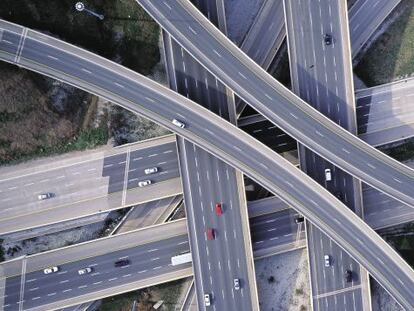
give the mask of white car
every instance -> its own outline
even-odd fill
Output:
[[[182,122],[176,119],[173,119],[172,122],[173,124],[181,128],[185,128],[186,125]]]
[[[324,261],[325,267],[329,267],[331,264],[331,259],[329,255],[324,255]]]
[[[38,200],[45,200],[53,197],[53,194],[51,193],[43,193],[38,195]]]
[[[240,282],[238,278],[235,278],[234,281],[234,289],[236,290],[240,290]]]
[[[54,273],[59,271],[59,268],[57,266],[53,266],[53,267],[46,268],[43,270],[44,274],[49,274]]]
[[[88,267],[78,270],[78,274],[81,275],[88,274],[92,272],[92,268],[91,267]]]
[[[326,170],[325,168],[325,180],[327,181],[331,181],[332,179],[331,169],[327,168]]]
[[[148,168],[144,170],[145,174],[147,175],[151,174],[156,173],[158,172],[158,168],[156,167],[151,167],[153,168]]]
[[[138,186],[140,187],[144,187],[149,185],[151,184],[151,180],[145,180],[138,182]]]
[[[204,296],[204,300],[205,306],[209,306],[211,305],[210,298],[210,294],[205,294]]]

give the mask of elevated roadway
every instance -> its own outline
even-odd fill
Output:
[[[341,126],[356,136],[357,132],[349,34],[346,2],[332,2],[325,0],[317,1],[301,1],[299,6],[298,1],[284,0],[287,38],[292,85],[294,92],[316,109]],[[311,303],[314,310],[371,310],[368,275],[349,255],[340,248],[326,235],[310,223],[306,222],[311,291]],[[324,160],[299,143],[298,149],[301,169],[335,195],[354,212],[359,216],[363,216],[361,185],[359,181]],[[351,270],[354,276],[351,282],[346,282],[343,277],[346,270]],[[328,254],[331,262],[327,268],[324,258]],[[331,179],[327,179],[325,169],[331,169]],[[331,36],[332,40],[328,45],[325,41],[327,36]]]
[[[0,235],[35,227],[48,225],[64,220],[68,220],[126,207],[178,194],[183,192],[179,183],[180,177],[178,168],[175,135],[170,135],[163,137],[108,150],[82,154],[74,157],[62,157],[54,163],[42,163],[28,167],[24,165],[18,166],[18,170],[6,167],[0,170]],[[138,182],[146,179],[151,179],[153,184],[146,188],[138,188]],[[144,170],[157,165],[159,172],[150,176],[145,175]],[[45,192],[53,193],[53,197],[46,200],[38,200],[38,195]]]
[[[414,273],[404,260],[373,231],[340,202],[308,177],[268,148],[233,126],[202,107],[146,78],[105,59],[51,37],[2,21],[3,38],[0,42],[0,58],[5,60],[66,82],[116,103],[129,110],[142,115],[160,124],[197,144],[242,172],[272,192],[277,194],[286,202],[318,226],[356,259],[361,264],[368,268],[369,272],[403,305],[408,307],[413,306],[414,294],[409,290],[413,285]],[[188,127],[184,129],[175,127],[170,120],[182,115]]]
[[[204,301],[204,294],[210,294],[212,310],[259,310],[256,285],[245,194],[244,183],[242,175],[230,166],[192,143],[178,136],[177,142],[179,163],[189,233],[190,245],[193,261],[194,277],[199,311],[206,309]],[[207,71],[172,39],[164,33],[164,51],[166,51],[166,64],[170,87],[174,90],[215,113],[227,121],[235,121],[234,97],[226,90],[225,86]],[[213,24],[219,25],[219,20],[226,20],[218,17],[225,13],[217,6],[216,1],[205,1],[201,0],[195,2],[200,11],[211,20]],[[212,242],[207,239],[207,232],[208,228],[214,228],[216,237]],[[239,278],[241,283],[240,292],[235,291],[232,285],[234,278]],[[217,202],[222,203],[223,215],[218,217],[214,209]]]
[[[171,266],[170,261],[171,256],[189,251],[186,221],[183,219],[176,221],[119,234],[113,236],[84,243],[10,261],[0,264],[1,279],[3,292],[0,296],[0,307],[2,302],[4,310],[17,310],[23,301],[24,309],[32,310],[46,310],[58,305],[62,307],[80,303],[143,287],[165,282],[192,275],[191,265]],[[293,221],[297,214],[291,210],[286,210],[279,213],[269,214],[251,219],[254,237],[254,250],[256,258],[269,256],[291,250],[293,245],[297,248],[305,247],[303,226],[299,226]],[[121,258],[131,260],[130,266],[119,268],[114,267],[113,262]],[[59,266],[59,273],[51,275],[44,275],[42,269],[54,265]],[[83,276],[77,275],[77,270],[85,267],[93,267],[93,273]],[[110,291],[112,285],[115,292]]]
[[[410,102],[414,96],[414,78],[409,78],[378,86],[355,91],[358,132],[358,137],[373,146],[379,146],[410,138],[414,136],[414,109]],[[271,145],[279,148],[283,146],[292,148],[291,143],[292,139],[287,135],[282,133],[260,114],[240,118],[238,122],[239,127],[254,135],[259,139],[261,134],[265,137],[269,137],[273,135],[275,138]]]
[[[354,176],[368,184],[409,205],[414,206],[414,199],[412,195],[414,188],[414,172],[360,140],[315,110],[275,80],[249,58],[209,22],[190,2],[183,0],[168,2],[161,0],[156,1],[138,0],[139,4],[194,57],[198,60],[212,73],[239,96],[276,125],[314,152]],[[175,21],[186,21],[185,23]]]

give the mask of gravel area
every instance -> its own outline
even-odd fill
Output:
[[[302,249],[258,260],[255,263],[256,276],[259,296],[260,311],[277,311],[281,310],[292,311],[301,311],[310,310],[309,289],[308,261],[307,256],[307,250]]]

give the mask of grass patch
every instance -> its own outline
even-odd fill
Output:
[[[152,306],[159,300],[163,300],[164,302],[160,310],[165,311],[172,311],[177,309],[177,300],[181,292],[184,280],[178,280],[169,283],[150,287],[148,288],[119,295],[103,299],[101,306],[98,309],[98,311],[130,311],[134,301],[137,301],[137,310],[144,311],[148,311],[153,310]]]
[[[414,73],[414,1],[410,0],[402,0],[397,7],[395,12],[401,12],[401,14],[388,28],[372,45],[365,54],[355,69],[357,75],[369,86],[384,84]]]

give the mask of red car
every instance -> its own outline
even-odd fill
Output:
[[[208,228],[207,231],[207,236],[208,240],[214,240],[215,238],[215,233],[214,229],[210,228]]]
[[[215,207],[215,211],[218,216],[221,216],[223,214],[222,205],[221,203],[216,203]]]

